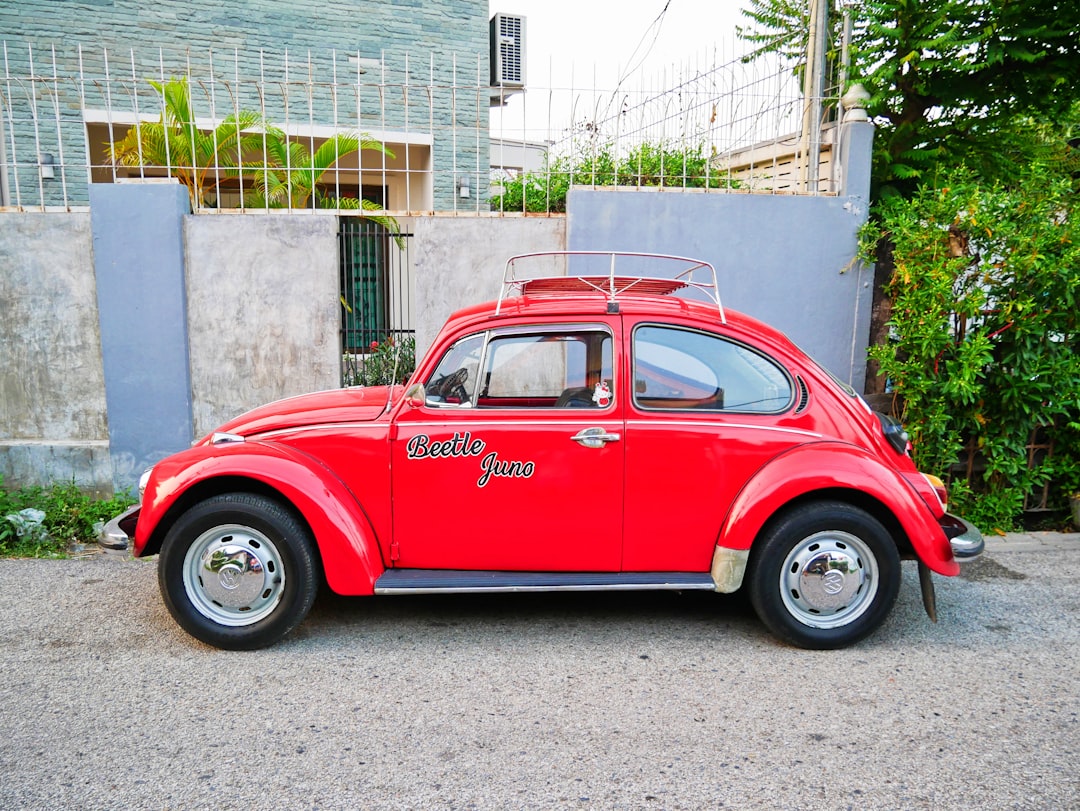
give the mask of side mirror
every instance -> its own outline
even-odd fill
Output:
[[[418,383],[409,387],[405,394],[406,404],[411,408],[418,408],[426,404],[426,393],[423,384]]]

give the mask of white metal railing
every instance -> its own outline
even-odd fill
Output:
[[[773,182],[797,144],[804,103],[788,69],[759,61],[746,65],[739,59],[675,70],[630,88],[539,87],[508,91],[486,85],[487,55],[412,58],[407,54],[385,54],[375,60],[348,53],[278,53],[156,48],[118,52],[74,46],[38,49],[26,43],[4,41],[0,79],[0,206],[24,210],[72,210],[87,206],[89,183],[140,180],[186,182],[195,210],[356,207],[361,198],[390,213],[558,211],[564,186],[637,186],[768,191],[799,190],[797,184]],[[171,107],[157,88],[177,81],[184,82],[189,111],[174,132],[160,123]],[[134,129],[136,158],[121,166],[108,149]],[[380,147],[353,151],[334,136],[359,133]],[[285,190],[277,200],[258,194],[270,181]],[[222,147],[235,136],[246,138],[239,156]],[[320,145],[338,143],[330,161],[316,159]],[[150,135],[166,134],[164,149],[151,150]],[[287,144],[277,155],[269,146],[276,136]],[[519,199],[504,193],[515,184],[523,189]]]

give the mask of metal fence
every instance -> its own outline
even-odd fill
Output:
[[[637,86],[493,88],[486,83],[487,55],[412,58],[407,54],[385,54],[376,60],[341,52],[310,53],[152,48],[119,52],[66,45],[37,50],[25,43],[3,42],[0,84],[0,205],[21,210],[72,210],[88,205],[88,183],[177,179],[189,186],[194,210],[207,213],[223,208],[357,208],[362,200],[391,213],[557,211],[566,186],[636,186],[825,193],[833,190],[828,170],[815,188],[806,185],[807,142],[803,128],[805,101],[789,68],[761,60],[729,59],[702,66],[689,65],[639,82]],[[345,134],[366,135],[368,148],[354,149]],[[826,122],[836,99],[824,99]],[[507,192],[527,178],[518,197]],[[530,182],[544,193],[528,193]]]
[[[524,94],[517,109],[492,113],[491,144],[518,156],[518,163],[494,175],[495,182],[514,181],[522,174],[530,174],[535,187],[561,185],[698,188],[778,193],[828,193],[838,190],[831,165],[831,135],[839,106],[838,87],[832,81],[823,98],[806,100],[791,67],[769,57],[721,59],[691,60],[631,85],[620,81],[616,87],[554,87]],[[824,127],[818,184],[809,181],[810,140],[803,127],[808,105],[820,105]],[[536,159],[538,145],[549,160],[541,166]],[[514,202],[529,211],[531,204],[514,196]]]
[[[342,385],[380,385],[404,381],[415,367],[415,340],[411,269],[409,250],[413,235],[406,233],[393,234],[378,223],[358,217],[342,216],[339,223],[339,247],[341,310]]]

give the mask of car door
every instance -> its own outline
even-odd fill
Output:
[[[617,341],[618,319],[606,323],[493,329],[469,335],[450,346],[425,382],[426,401],[404,406],[397,416],[392,447],[393,566],[406,568],[524,571],[616,571],[620,568],[623,495],[623,408],[617,397],[619,386],[613,354]]]
[[[753,348],[710,331],[643,321],[626,327],[631,333],[630,370],[634,390],[627,410],[626,445],[627,458],[624,571],[704,571],[709,568],[723,518],[731,502],[748,478],[769,459],[808,438],[807,432],[777,425],[777,416],[791,409],[793,388],[790,376],[779,364]]]

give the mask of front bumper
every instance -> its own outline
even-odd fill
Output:
[[[983,553],[985,546],[985,542],[979,530],[969,522],[955,515],[946,514],[938,521],[949,540],[955,560],[960,563],[976,558]]]
[[[100,533],[98,541],[100,546],[109,549],[121,550],[126,549],[133,540],[141,505],[136,505],[106,523]]]

